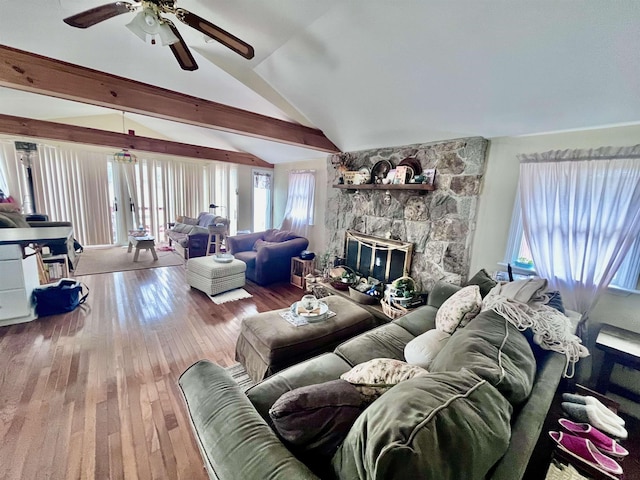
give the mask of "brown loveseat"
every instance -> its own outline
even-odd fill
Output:
[[[233,254],[236,258],[245,262],[247,266],[245,274],[247,278],[261,285],[265,285],[276,282],[289,280],[291,258],[297,256],[306,249],[309,243],[308,239],[299,236],[292,231],[273,229],[267,231],[228,237],[226,241],[227,251]]]

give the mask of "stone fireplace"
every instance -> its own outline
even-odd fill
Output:
[[[326,221],[328,245],[327,255],[344,256],[345,234],[346,230],[355,230],[365,234],[414,243],[410,274],[423,291],[429,291],[438,279],[459,284],[468,278],[469,254],[475,228],[478,198],[484,172],[488,141],[480,136],[446,141],[352,152],[329,156],[327,160],[328,178],[328,188]],[[390,190],[391,202],[383,202],[384,188],[373,190],[345,190],[331,188],[338,183],[339,174],[334,165],[341,163],[349,170],[357,170],[363,167],[372,168],[375,163],[381,160],[388,160],[394,166],[407,157],[412,157],[419,161],[423,169],[436,168],[435,190],[426,192],[406,190]]]

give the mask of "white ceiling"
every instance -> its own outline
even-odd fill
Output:
[[[256,57],[248,61],[215,42],[206,44],[203,36],[186,25],[175,22],[201,68],[194,72],[181,71],[167,47],[146,45],[124,27],[134,14],[121,15],[85,30],[68,27],[61,19],[107,1],[103,0],[0,0],[0,43],[266,115],[319,128],[343,151],[417,143],[473,135],[490,137],[524,135],[640,122],[640,0],[563,0],[406,0],[399,2],[388,0],[178,0],[178,5],[216,23],[254,46]],[[326,156],[321,152],[131,114],[131,118],[165,138],[186,143],[249,152],[273,164]],[[0,89],[0,113],[45,119],[114,114],[107,109],[41,97],[8,89]]]

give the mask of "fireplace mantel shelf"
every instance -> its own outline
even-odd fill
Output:
[[[347,184],[334,184],[333,188],[352,190],[403,190],[426,191],[431,191],[435,190],[434,185],[420,184],[363,184],[359,185]]]

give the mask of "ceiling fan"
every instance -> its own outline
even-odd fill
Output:
[[[173,14],[177,19],[229,48],[248,60],[254,57],[254,48],[230,33],[197,15],[176,6],[176,0],[134,0],[134,3],[119,1],[99,6],[65,18],[64,22],[71,26],[79,28],[86,28],[124,13],[137,12],[136,17],[126,26],[144,41],[151,37],[151,44],[156,44],[156,36],[160,38],[162,45],[168,45],[182,69],[192,71],[198,69],[198,65],[173,22],[161,14]]]

